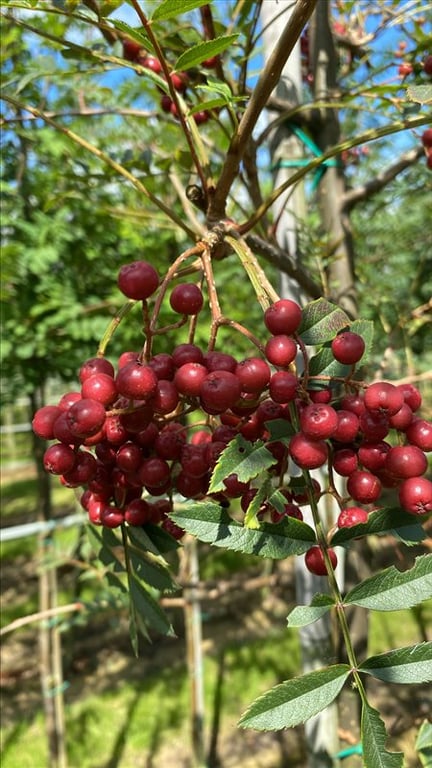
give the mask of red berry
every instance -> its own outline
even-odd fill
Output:
[[[184,93],[186,91],[189,79],[185,72],[172,72],[170,76],[171,81],[176,91],[180,93]]]
[[[154,371],[158,379],[171,380],[174,378],[175,368],[173,359],[171,354],[165,353],[160,353],[153,356],[149,361],[149,365]]]
[[[388,419],[385,413],[366,411],[359,416],[359,427],[365,439],[377,441],[385,438],[390,431]]]
[[[432,128],[427,128],[423,133],[421,138],[423,146],[427,148],[431,148],[432,146]]]
[[[392,415],[397,413],[404,403],[404,396],[402,391],[396,386],[388,382],[379,381],[371,384],[367,387],[364,396],[364,401],[366,408],[370,411],[383,413],[387,415]]]
[[[134,472],[138,470],[141,465],[143,458],[143,454],[140,447],[133,442],[128,441],[119,448],[116,455],[116,463],[118,468],[125,472]]]
[[[342,409],[355,413],[359,417],[365,412],[365,408],[363,396],[359,393],[356,394],[346,395],[341,398],[340,405]]]
[[[85,361],[82,365],[79,371],[79,378],[81,385],[89,377],[100,373],[109,376],[113,378],[115,374],[114,368],[110,361],[102,357],[94,357]]]
[[[116,528],[120,526],[124,521],[124,514],[122,510],[114,506],[104,505],[100,512],[100,520],[102,525],[109,528]]]
[[[124,509],[124,519],[129,525],[136,526],[142,526],[151,521],[151,508],[148,502],[141,498],[137,498],[129,502]]]
[[[76,460],[76,455],[74,450],[70,446],[63,443],[55,443],[46,449],[43,458],[44,469],[51,474],[61,475],[73,468]]]
[[[146,54],[139,63],[144,67],[158,74],[162,73],[162,66],[160,60],[155,57],[151,55]]]
[[[298,390],[299,382],[297,376],[289,371],[276,371],[271,377],[269,385],[269,392],[272,399],[275,403],[288,403],[295,399]]]
[[[395,446],[390,448],[387,455],[385,465],[385,470],[395,477],[405,479],[422,475],[427,471],[427,458],[423,451],[415,445],[406,445],[404,446]]]
[[[106,414],[104,406],[99,402],[90,398],[83,398],[72,405],[70,409],[66,412],[66,421],[73,435],[83,438],[90,436],[100,430],[104,423],[106,418]]]
[[[358,461],[357,454],[352,448],[342,448],[335,451],[333,455],[333,468],[340,476],[346,477],[352,474],[358,467]]]
[[[353,365],[360,361],[363,356],[365,349],[365,343],[363,339],[359,334],[349,331],[343,331],[336,336],[331,343],[331,347],[334,358],[340,363],[348,365]]]
[[[413,419],[413,412],[409,405],[405,402],[396,414],[393,414],[388,417],[388,422],[390,427],[398,430],[399,431],[405,431],[412,421]]]
[[[361,470],[356,470],[348,477],[347,484],[347,490],[349,494],[354,500],[364,504],[375,502],[379,497],[381,493],[381,483],[377,476],[367,471]]]
[[[366,510],[360,507],[352,506],[353,507],[348,507],[342,510],[339,515],[337,521],[338,528],[351,527],[358,524],[367,522],[368,514]]]
[[[190,362],[192,363],[186,363],[178,368],[175,374],[174,383],[180,393],[188,397],[199,397],[201,386],[208,374],[208,369],[203,364]]]
[[[329,404],[332,398],[332,394],[330,388],[323,388],[321,389],[308,389],[308,393],[310,400],[314,403]]]
[[[187,363],[204,363],[204,358],[203,353],[197,345],[185,343],[175,347],[172,353],[172,356],[175,367],[178,368]]]
[[[292,362],[293,362],[297,354],[297,344],[291,337],[283,334],[279,334],[271,337],[267,342],[265,348],[265,354],[269,362],[273,365],[280,367],[287,367]]]
[[[81,392],[82,398],[90,398],[102,403],[105,406],[109,406],[117,399],[118,395],[116,384],[112,376],[104,373],[97,373],[90,376],[83,381]]]
[[[116,383],[119,394],[129,399],[146,400],[152,397],[156,390],[158,380],[156,375],[151,367],[138,362],[129,362],[117,372]]]
[[[241,392],[241,385],[239,380],[235,374],[223,370],[209,373],[201,385],[200,396],[201,404],[204,410],[210,414],[220,413],[232,407],[236,403],[240,396]]]
[[[220,57],[217,55],[214,56],[209,58],[202,61],[201,63],[204,68],[206,68],[213,69],[217,67],[220,61]]]
[[[309,438],[301,432],[297,432],[291,439],[289,445],[289,452],[291,457],[298,467],[305,469],[312,469],[320,467],[327,461],[328,453],[328,448],[326,442],[322,440],[314,440]]]
[[[273,304],[264,312],[264,323],[272,335],[291,335],[297,330],[301,322],[302,316],[302,311],[300,306],[294,301],[287,299],[280,299]]]
[[[168,380],[160,379],[158,382],[155,393],[152,398],[151,403],[153,409],[156,414],[165,415],[172,413],[176,408],[179,402],[179,394],[174,382]]]
[[[159,457],[168,460],[175,460],[180,458],[182,449],[186,441],[186,431],[183,425],[177,422],[171,422],[163,427],[163,428],[156,437],[153,444],[154,449]]]
[[[173,310],[179,314],[186,315],[196,315],[202,309],[203,303],[203,295],[201,289],[196,285],[192,283],[184,283],[175,286],[170,296],[170,304]]]
[[[123,49],[123,58],[128,61],[135,62],[143,49],[140,43],[133,40],[129,38],[125,38],[122,43]]]
[[[202,477],[208,472],[209,468],[207,457],[206,447],[207,443],[202,443],[200,444],[187,444],[182,447],[180,460],[181,466],[184,472],[192,477]]]
[[[423,63],[423,67],[424,71],[427,75],[432,75],[432,55],[428,55],[425,59]]]
[[[414,418],[406,429],[405,432],[407,438],[409,442],[427,452],[432,451],[432,422],[419,418]]]
[[[205,124],[210,118],[210,114],[208,111],[202,110],[197,112],[196,111],[193,115],[193,119],[197,125]]]
[[[300,427],[304,434],[313,439],[327,439],[336,431],[338,424],[338,415],[332,406],[318,403],[313,403],[303,408],[300,415]]]
[[[423,515],[432,512],[432,482],[424,477],[411,477],[403,482],[399,489],[399,500],[402,507],[408,512],[415,515]]]
[[[209,372],[217,370],[225,370],[234,373],[237,366],[237,361],[232,355],[216,351],[206,352],[204,356],[204,362]]]
[[[259,393],[263,391],[269,383],[271,372],[267,362],[257,357],[250,357],[239,362],[236,368],[235,373],[241,384],[242,391],[249,393]]]
[[[62,480],[64,485],[71,487],[85,486],[96,474],[98,464],[93,454],[85,450],[79,450],[76,455],[76,460],[72,469],[64,473]]]
[[[407,62],[404,62],[400,64],[398,68],[398,72],[399,76],[404,78],[409,75],[413,72],[413,67],[411,63]]]
[[[170,465],[163,459],[156,456],[144,460],[138,472],[138,477],[144,486],[153,488],[163,486],[170,478]]]
[[[172,108],[174,104],[171,98],[168,94],[163,94],[160,102],[161,108],[165,113],[169,114],[172,112]]]
[[[336,412],[338,421],[336,429],[332,435],[332,439],[337,442],[344,443],[350,443],[355,439],[359,430],[359,417],[352,411],[342,409]]]
[[[397,385],[397,388],[403,393],[405,404],[406,402],[413,412],[416,412],[420,407],[422,403],[422,397],[420,391],[413,385],[409,383]]]
[[[327,575],[327,571],[325,562],[323,552],[319,546],[313,546],[305,553],[305,563],[308,570],[315,575],[323,576]],[[335,568],[337,564],[337,557],[335,551],[329,547],[327,551],[333,568]]]
[[[156,290],[159,284],[159,277],[156,270],[152,265],[145,261],[136,261],[122,266],[119,271],[117,280],[119,288],[127,298],[137,300],[144,300],[151,296]]]
[[[61,408],[58,406],[52,405],[47,405],[42,407],[36,411],[32,421],[32,428],[34,433],[43,439],[50,440],[54,439],[54,433],[53,431],[55,422],[62,412]]]
[[[387,457],[391,448],[390,444],[383,441],[365,441],[359,446],[358,453],[358,458],[363,467],[373,472],[377,472],[382,469],[383,469],[386,464]]]
[[[58,407],[60,408],[62,412],[68,411],[71,406],[75,403],[82,398],[81,392],[71,391],[63,394],[58,403]]]
[[[120,424],[128,433],[139,433],[148,426],[153,416],[153,410],[151,406],[144,404],[129,412],[123,413],[120,417]]]

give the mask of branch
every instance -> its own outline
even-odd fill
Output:
[[[347,213],[357,204],[369,198],[378,192],[393,180],[398,175],[407,168],[414,164],[423,154],[424,150],[422,146],[419,146],[405,153],[395,162],[382,171],[375,177],[364,184],[357,187],[345,193],[342,198],[341,203],[341,210]]]
[[[226,201],[232,185],[237,175],[241,161],[259,117],[265,107],[272,92],[280,78],[281,72],[316,4],[316,0],[297,0],[296,5],[272,53],[269,58],[253,91],[250,100],[242,117],[237,131],[231,141],[223,168],[212,199],[210,203],[209,218],[218,220],[224,218]]]
[[[282,272],[292,277],[312,299],[320,298],[323,293],[322,287],[317,283],[313,279],[305,269],[297,264],[294,258],[287,252],[274,243],[270,243],[258,236],[250,234],[244,239],[252,250],[263,257]]]

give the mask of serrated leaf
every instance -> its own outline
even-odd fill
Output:
[[[154,556],[149,554],[145,555],[134,549],[130,549],[130,555],[135,575],[145,584],[161,592],[170,592],[174,591],[178,588],[171,576],[167,567],[157,560]]]
[[[244,521],[244,526],[251,528],[260,528],[260,523],[257,516],[261,506],[268,495],[272,487],[271,478],[269,477],[259,485],[257,492],[246,509]]]
[[[219,54],[228,48],[237,40],[239,33],[223,36],[207,41],[205,41],[191,47],[186,51],[180,55],[175,63],[174,68],[177,71],[186,70],[199,65],[203,61]]]
[[[147,50],[152,50],[149,40],[142,28],[138,29],[132,27],[123,21],[116,19],[111,19],[110,22],[114,27],[125,34],[129,38],[140,44],[144,48]]]
[[[387,653],[377,655],[369,658],[359,666],[359,670],[386,682],[402,684],[420,684],[432,681],[432,642],[425,642],[414,646],[393,650]]]
[[[428,104],[432,103],[432,85],[426,84],[424,85],[412,85],[407,88],[407,96],[409,100],[422,104]]]
[[[315,622],[328,612],[334,606],[334,600],[329,594],[316,594],[312,599],[310,605],[298,605],[289,613],[287,620],[288,627],[303,627]]]
[[[235,473],[238,477],[239,481],[246,482],[254,478],[263,471],[276,463],[276,459],[265,446],[263,442],[259,441],[252,443],[247,440],[240,434],[230,441],[225,449],[220,456],[214,469],[212,475],[209,490],[212,494],[224,490],[224,479],[230,474]]]
[[[413,516],[398,507],[386,507],[370,513],[367,521],[348,528],[342,528],[336,531],[331,540],[331,545],[342,545],[362,536],[374,534],[380,534],[395,531],[406,538],[408,530],[416,534],[415,542],[425,537],[425,533],[420,523],[415,523]],[[417,538],[419,534],[422,538]]]
[[[415,745],[416,750],[419,751],[430,749],[432,750],[432,722],[424,720],[418,732]]]
[[[402,768],[403,753],[390,753],[385,748],[386,740],[387,736],[384,724],[380,717],[378,712],[365,702],[362,709],[361,728],[363,751],[363,760],[364,768]]]
[[[255,700],[239,721],[239,726],[259,730],[278,730],[299,725],[320,712],[334,700],[340,691],[350,673],[349,665],[339,664],[324,669],[318,670],[278,685]]]
[[[181,510],[170,516],[174,521],[189,533],[193,534],[200,540],[222,548],[274,559],[282,559],[290,555],[305,553],[316,540],[315,533],[311,527],[304,523],[293,518],[286,518],[276,525],[262,523],[260,529],[245,528],[242,524],[232,519],[227,512],[218,505],[212,502],[198,502],[186,503]]]
[[[302,321],[300,326],[298,332],[304,343],[308,345],[322,344],[332,339],[338,332],[350,324],[350,319],[341,308],[325,299],[321,298],[307,304],[302,311]]]
[[[163,0],[156,8],[151,17],[152,21],[160,21],[174,18],[179,15],[200,7],[206,4],[208,0]]]
[[[374,610],[381,610],[385,611],[400,610],[412,607],[431,597],[432,593],[432,555],[425,555],[417,557],[413,567],[403,573],[392,566],[365,580],[355,587],[345,596],[344,603],[358,605]]]
[[[172,636],[175,635],[173,628],[166,615],[157,602],[144,587],[137,577],[132,573],[129,580],[130,594],[130,598],[136,613],[144,623],[147,628],[152,629],[161,634]]]

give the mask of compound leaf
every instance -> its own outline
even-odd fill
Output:
[[[258,441],[254,443],[248,441],[240,434],[230,441],[225,449],[220,456],[212,474],[209,490],[212,494],[224,490],[224,479],[229,475],[233,473],[237,474],[239,481],[246,482],[254,478],[261,472],[276,463],[276,459],[266,447],[262,441]]]
[[[205,41],[193,46],[179,56],[175,64],[174,69],[178,71],[189,69],[198,65],[203,61],[219,54],[231,46],[235,42],[239,35],[236,33]]]
[[[361,729],[363,752],[363,760],[364,768],[402,768],[403,753],[390,753],[385,749],[385,745],[387,736],[384,724],[379,715],[379,713],[368,704],[364,703],[362,708]]]
[[[315,622],[328,612],[334,604],[334,600],[329,594],[315,594],[311,601],[310,605],[298,605],[292,610],[288,616],[287,622],[289,627],[302,627]]]
[[[322,344],[330,340],[343,328],[349,326],[350,320],[346,313],[336,305],[322,298],[320,298],[307,304],[303,309],[302,314],[302,321],[298,333],[301,337],[304,343],[308,345]]]

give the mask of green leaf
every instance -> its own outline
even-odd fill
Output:
[[[289,627],[300,627],[308,625],[318,620],[330,610],[334,604],[334,600],[329,594],[315,594],[309,606],[303,605],[298,605],[292,610],[288,616],[287,622]]]
[[[130,592],[130,598],[137,616],[139,616],[146,627],[153,629],[159,633],[164,635],[175,636],[173,628],[166,615],[157,602],[144,587],[137,577],[132,573],[129,580]]]
[[[422,104],[432,104],[432,85],[426,84],[424,85],[412,85],[407,88],[407,95],[409,100]]]
[[[335,360],[330,346],[324,346],[319,349],[319,351],[309,359],[309,374],[311,377],[321,375],[329,376],[333,377],[346,378],[352,368]]]
[[[198,502],[186,503],[181,510],[170,516],[174,521],[188,532],[194,535],[200,540],[226,549],[274,559],[282,559],[290,555],[305,553],[316,540],[315,533],[311,527],[304,523],[293,518],[286,518],[276,525],[268,523],[262,523],[259,530],[246,528],[240,523],[232,519],[227,512],[214,502]]]
[[[425,642],[414,646],[398,649],[369,658],[359,666],[359,670],[386,682],[404,684],[420,684],[432,681],[432,642]]]
[[[155,556],[149,554],[145,555],[134,549],[130,549],[130,556],[135,574],[143,583],[161,592],[170,592],[175,591],[178,587],[172,578],[168,569],[164,564],[156,559]]]
[[[117,558],[113,551],[113,547],[117,548],[122,546],[121,542],[116,537],[112,530],[103,527],[101,533],[95,526],[88,524],[87,529],[88,537],[91,545],[95,551],[98,558],[104,566],[114,566],[114,571],[119,572],[125,572],[124,564]]]
[[[175,538],[159,526],[152,524],[146,524],[145,531],[152,542],[161,554],[178,549],[181,545]]]
[[[350,325],[350,320],[346,313],[336,305],[329,302],[325,299],[321,298],[307,304],[303,309],[302,314],[302,321],[298,333],[301,337],[304,343],[308,345],[321,344],[332,339],[340,330]]]
[[[203,61],[217,55],[227,49],[237,40],[239,33],[223,36],[206,41],[193,46],[179,56],[173,68],[177,71],[189,69],[198,65]]]
[[[368,704],[364,703],[362,708],[361,729],[363,752],[363,758],[364,768],[402,768],[403,753],[390,753],[385,749],[385,745],[387,736],[384,724],[379,715],[379,713]]]
[[[432,764],[432,723],[425,720],[420,727],[415,744],[415,748],[419,755],[421,763],[424,768],[431,768]]]
[[[372,351],[374,334],[374,325],[373,321],[361,319],[357,319],[350,323],[349,330],[354,333],[356,333],[362,337],[365,343],[365,350],[361,359],[358,364],[364,365],[370,357]]]
[[[354,539],[366,535],[387,533],[385,532],[394,531],[406,538],[410,535],[415,535],[414,541],[422,540],[425,536],[425,532],[420,523],[416,523],[414,516],[397,507],[386,507],[370,513],[367,521],[348,528],[342,528],[336,531],[331,540],[332,546],[341,545],[350,542]]]
[[[155,555],[159,555],[160,553],[158,549],[147,533],[143,528],[132,526],[127,526],[126,530],[128,538],[133,545],[139,549],[150,552]]]
[[[140,44],[144,48],[147,50],[152,50],[149,40],[142,27],[138,29],[132,27],[126,23],[118,19],[111,19],[110,22],[114,27],[125,34],[129,38]]]
[[[295,430],[291,423],[286,419],[274,419],[264,423],[269,433],[268,442],[278,441],[288,445],[289,442],[292,435],[295,434]]]
[[[151,17],[152,21],[164,21],[171,18],[174,18],[179,15],[200,7],[206,4],[208,0],[163,0],[156,8]]]
[[[257,516],[261,506],[271,490],[272,486],[272,482],[270,477],[268,477],[262,481],[264,482],[258,484],[258,488],[257,492],[249,504],[245,512],[244,523],[245,527],[260,529],[260,522]]]
[[[263,441],[258,441],[254,443],[248,441],[240,434],[230,441],[225,449],[220,456],[212,474],[209,490],[212,494],[224,490],[224,479],[232,473],[237,474],[239,481],[246,482],[254,478],[261,472],[276,463],[276,459],[264,445]]]
[[[324,669],[318,670],[278,685],[255,700],[238,722],[241,727],[259,730],[278,730],[299,725],[320,712],[330,704],[337,696],[350,673],[349,665],[339,664]]]
[[[390,611],[395,610],[402,610],[416,605],[432,596],[432,555],[424,555],[416,558],[415,563],[411,569],[402,572],[392,566],[365,580],[355,587],[345,596],[344,603],[358,605],[374,610]]]

